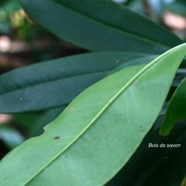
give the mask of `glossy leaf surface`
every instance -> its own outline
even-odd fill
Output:
[[[180,84],[175,92],[172,97],[168,106],[164,120],[162,124],[162,126],[160,132],[161,135],[168,135],[171,130],[176,122],[177,121],[182,120],[186,120],[186,79],[184,79]]]
[[[15,70],[7,73],[0,76],[0,112],[7,113],[11,113],[29,111],[39,110],[66,105],[82,91],[89,86],[106,76],[108,72],[109,72],[119,65],[125,63],[129,66],[131,60],[137,59],[137,63],[143,61],[147,63],[151,61],[155,56],[148,57],[144,59],[141,58],[147,56],[143,54],[131,53],[109,52],[111,53],[96,53],[80,55],[72,57],[62,58],[21,68]]]
[[[31,0],[23,0],[22,2],[25,9],[32,19],[51,32],[61,38],[82,47],[95,51],[123,51],[156,53],[164,51],[181,43],[181,40],[179,39],[164,28],[134,12],[109,0],[93,0],[95,1],[83,0],[74,1],[72,0]],[[135,26],[140,24],[140,29]]]
[[[46,185],[44,186],[56,185],[56,178],[59,185],[84,185],[88,186],[103,185],[111,179],[127,162],[136,150],[156,119],[163,105],[177,69],[185,54],[186,45],[181,45],[163,54],[147,65],[143,65],[126,68],[102,80],[89,88],[79,95],[64,111],[60,116],[46,127],[43,135],[29,140],[9,154],[0,162],[0,185],[6,185],[11,186],[15,184],[20,185]],[[143,115],[140,113],[143,109]]]

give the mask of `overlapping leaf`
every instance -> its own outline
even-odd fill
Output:
[[[12,128],[8,126],[3,126],[3,124],[1,124],[0,127],[0,140],[2,140],[6,145],[9,149],[13,149],[14,148],[22,143],[23,143],[24,139],[22,135],[19,132]]]
[[[78,96],[65,110],[58,118],[45,128],[45,133],[38,137],[29,140],[20,146],[1,161],[0,166],[0,185],[6,185],[11,186],[16,183],[17,186],[28,185],[44,185],[46,186],[55,185],[57,180],[58,185],[84,185],[88,186],[103,185],[117,173],[127,162],[136,150],[156,119],[163,105],[177,69],[186,52],[186,45],[184,44],[169,51],[159,57],[147,65],[128,67],[108,77],[89,88]]]
[[[31,0],[22,0],[23,6],[32,19],[54,34],[63,39],[71,42],[85,48],[95,51],[128,51],[156,53],[175,46],[181,43],[181,40],[162,27],[142,16],[137,14],[126,8],[108,0],[96,0],[92,1],[86,0],[80,0],[76,1],[72,0]],[[140,24],[140,27],[135,26]]]
[[[126,66],[130,66],[130,61],[136,59],[135,63],[147,63],[151,61],[155,56],[147,56],[146,58],[144,54],[130,53],[111,52],[109,53],[97,53],[87,54],[53,60],[44,63],[40,63],[26,67],[17,69],[13,71],[7,73],[0,76],[0,112],[7,113],[11,113],[28,111],[39,110],[55,107],[68,104],[77,95],[86,88],[104,77],[105,75],[116,67],[121,64],[126,64]]]
[[[168,135],[171,130],[176,122],[177,121],[182,120],[186,120],[186,77],[180,84],[175,92],[172,97],[168,106],[164,120],[162,124],[162,126],[160,132],[161,135]]]

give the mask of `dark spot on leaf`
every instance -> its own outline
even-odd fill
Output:
[[[55,136],[54,138],[55,140],[60,139],[60,136]]]
[[[145,131],[143,130],[143,126],[140,125],[139,127],[141,132]]]

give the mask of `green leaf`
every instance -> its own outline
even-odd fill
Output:
[[[186,4],[185,0],[176,0],[178,1],[173,1],[173,2],[166,6],[166,10],[173,12],[176,14],[178,14],[182,16],[186,17],[186,15],[185,8]]]
[[[157,58],[147,65],[143,65],[126,68],[102,80],[89,88],[79,95],[64,111],[60,116],[46,127],[43,135],[30,139],[6,156],[0,163],[0,185],[11,186],[16,184],[17,186],[26,185],[43,185],[48,186],[56,184],[56,179],[58,185],[71,185],[82,186],[82,184],[88,186],[103,185],[115,175],[127,162],[136,150],[156,119],[163,105],[177,69],[185,54],[186,48],[186,43],[170,50]]]
[[[174,125],[176,122],[177,121],[186,119],[186,109],[185,111],[186,105],[186,77],[180,84],[173,95],[171,99],[167,109],[166,114],[161,127],[160,132],[161,135],[168,135],[172,129]]]
[[[0,112],[5,113],[12,113],[19,112],[40,110],[59,106],[66,105],[82,91],[86,88],[104,77],[109,72],[119,65],[125,63],[129,64],[128,62],[135,59],[138,59],[138,61],[147,55],[143,54],[131,53],[109,52],[111,53],[97,53],[87,54],[53,60],[44,63],[40,63],[26,67],[17,69],[13,71],[7,73],[0,76]],[[151,56],[152,60],[155,56]]]
[[[6,1],[6,2],[3,6],[2,8],[6,11],[7,14],[11,14],[11,13],[19,10],[20,8],[21,10],[21,6],[19,0],[10,0]]]
[[[30,136],[30,137],[37,136],[43,133],[43,129],[47,124],[51,122],[59,116],[66,107],[66,106],[62,107],[59,107],[47,110],[41,115],[37,121],[36,123],[35,121],[35,127],[34,127],[32,131],[31,129]]]
[[[142,16],[132,11],[109,0],[96,0],[92,1],[86,0],[80,0],[76,1],[72,0],[31,0],[22,0],[23,6],[32,19],[45,28],[60,38],[68,41],[85,48],[95,51],[123,51],[156,53],[164,51],[181,43],[181,40],[162,27]],[[136,26],[140,24],[140,28]]]
[[[8,126],[3,126],[1,123],[0,128],[0,140],[4,141],[4,142],[10,150],[11,149],[12,149],[21,144],[24,140],[23,136],[17,131],[14,129]]]

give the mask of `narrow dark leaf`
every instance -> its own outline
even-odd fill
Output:
[[[160,132],[161,135],[168,135],[176,122],[177,121],[182,120],[186,120],[186,77],[180,84],[173,95],[168,106],[165,117],[162,124]]]
[[[0,76],[0,112],[5,113],[11,113],[29,111],[39,110],[66,105],[82,91],[89,86],[106,76],[108,72],[109,72],[119,65],[125,63],[130,65],[129,61],[135,59],[139,62],[146,55],[142,54],[128,53],[111,52],[109,53],[97,53],[87,54],[53,60],[44,63],[40,63],[26,67],[17,69]],[[150,61],[144,60],[146,63]],[[150,59],[154,58],[152,55]]]
[[[96,0],[92,1],[88,0],[80,0],[76,1],[72,0],[22,0],[23,5],[26,11],[30,16],[34,20],[39,24],[54,34],[63,39],[85,48],[95,51],[125,51],[146,52],[151,53],[164,51],[183,42],[179,39],[164,28],[144,17],[132,11],[109,0]],[[140,27],[136,26],[140,24]]]

